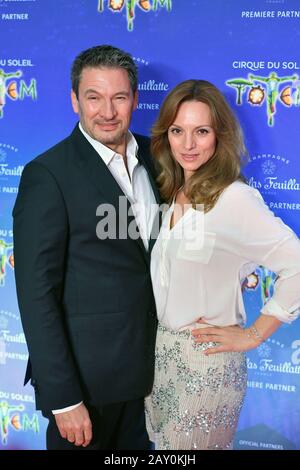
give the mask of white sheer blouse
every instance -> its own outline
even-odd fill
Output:
[[[241,182],[235,182],[224,191],[213,209],[205,214],[192,208],[188,209],[174,227],[170,230],[170,220],[174,207],[173,203],[163,217],[162,228],[152,251],[151,272],[159,321],[168,328],[175,330],[185,327],[202,316],[211,325],[224,326],[245,323],[246,318],[241,289],[241,278],[252,272],[257,265],[263,265],[278,275],[272,297],[262,308],[261,313],[277,317],[281,321],[289,323],[298,317],[300,302],[300,242],[295,233],[270,211],[257,190]]]

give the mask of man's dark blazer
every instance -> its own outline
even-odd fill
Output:
[[[151,391],[154,369],[154,347],[156,332],[156,314],[149,269],[150,255],[145,249],[141,239],[99,239],[96,234],[96,226],[100,219],[96,214],[97,207],[104,203],[112,203],[116,207],[117,233],[120,224],[126,224],[126,217],[118,219],[119,196],[125,196],[105,164],[77,126],[70,136],[28,164],[24,169],[14,210],[14,250],[17,293],[22,322],[28,346],[30,360],[27,372],[35,389],[37,409],[49,410],[62,408],[83,401],[99,406],[106,404],[136,399],[146,395]],[[154,182],[155,174],[149,151],[149,138],[135,135],[139,148],[138,157],[147,170],[155,196],[159,203],[159,196]],[[136,223],[132,215],[127,221],[127,225]]]

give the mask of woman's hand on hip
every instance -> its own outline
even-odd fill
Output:
[[[250,350],[257,347],[260,343],[260,342],[250,334],[249,329],[244,329],[237,325],[232,326],[220,327],[214,326],[205,327],[192,330],[192,335],[196,344],[211,342],[219,343],[216,346],[210,347],[204,351],[204,355],[208,355],[223,352],[241,352]],[[200,323],[205,324],[205,320],[201,319],[197,322]]]

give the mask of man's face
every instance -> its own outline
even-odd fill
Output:
[[[123,69],[119,68],[85,68],[82,72],[79,84],[78,99],[72,90],[71,96],[74,112],[79,114],[81,124],[83,128],[90,136],[118,153],[124,153],[126,142],[126,136],[130,123],[132,113],[137,105],[137,93],[133,94],[127,72]]]

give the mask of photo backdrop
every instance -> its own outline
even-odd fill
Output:
[[[19,314],[15,291],[12,225],[11,213],[17,193],[20,176],[26,163],[70,133],[77,120],[70,105],[70,65],[80,51],[97,44],[112,44],[130,52],[139,68],[139,105],[132,121],[132,130],[148,135],[163,99],[173,86],[184,79],[199,78],[210,80],[222,90],[241,122],[249,152],[249,162],[245,170],[250,184],[260,190],[270,208],[300,235],[300,80],[300,0],[152,0],[142,3],[138,0],[0,0],[0,300],[0,449],[45,449],[45,420],[35,409],[31,385],[22,386],[27,358],[27,350]],[[249,382],[246,401],[240,420],[234,449],[300,449],[300,341],[299,320],[292,325],[285,325],[274,336],[248,355]],[[242,283],[249,323],[258,315],[261,307],[273,292],[274,274],[260,267]]]

